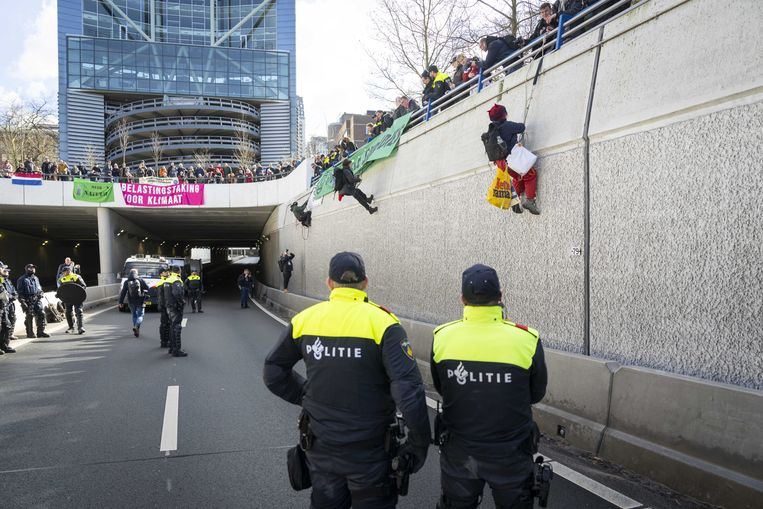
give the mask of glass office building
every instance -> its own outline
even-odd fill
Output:
[[[295,0],[58,0],[60,153],[69,163],[109,160],[166,164],[170,162],[197,163],[201,161],[237,163],[243,151],[265,162],[274,162],[301,152],[300,131],[301,103],[295,91]]]

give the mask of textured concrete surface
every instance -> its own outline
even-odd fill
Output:
[[[685,19],[695,20],[694,33],[724,33],[745,14],[725,10],[714,17],[700,16],[712,1],[652,0],[606,25],[592,114],[590,158],[591,184],[590,306],[592,354],[602,358],[759,389],[763,387],[763,276],[760,262],[763,243],[763,211],[760,204],[761,112],[763,72],[746,61],[750,48],[760,48],[760,33],[750,30],[743,52],[727,52],[721,67],[735,77],[727,86],[708,68],[708,58],[676,59],[672,37]],[[380,163],[363,176],[362,190],[377,197],[380,212],[370,217],[349,198],[340,203],[330,195],[313,211],[313,227],[308,231],[299,226],[284,207],[278,207],[264,229],[271,239],[263,248],[263,280],[276,287],[281,281],[274,260],[286,246],[298,255],[291,290],[313,297],[324,297],[327,262],[337,250],[356,250],[365,257],[371,282],[370,296],[405,317],[431,324],[459,318],[459,277],[464,268],[478,262],[496,266],[505,288],[508,317],[539,329],[546,346],[577,353],[584,352],[584,239],[583,224],[584,113],[590,89],[595,34],[586,34],[545,59],[536,91],[526,92],[535,66],[513,74],[404,135],[396,156]],[[516,215],[490,207],[483,199],[491,177],[478,136],[486,127],[486,111],[497,99],[506,104],[512,119],[521,119],[526,105],[530,106],[528,119],[529,147],[540,155],[539,198],[542,216]],[[638,60],[652,80],[622,78],[623,59]],[[703,66],[674,73],[680,84],[658,64],[641,62],[648,53],[650,60],[667,60],[672,68]],[[717,46],[718,38],[696,37],[699,48]],[[762,14],[747,2],[752,19]]]
[[[592,354],[629,363],[750,387],[763,388],[763,205],[763,179],[759,162],[763,160],[763,102],[707,115],[654,130],[591,145],[591,346]]]

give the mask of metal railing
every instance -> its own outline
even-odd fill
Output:
[[[557,28],[535,39],[487,69],[481,69],[479,74],[461,84],[441,97],[424,105],[412,115],[406,131],[428,121],[448,107],[474,94],[479,93],[490,83],[501,79],[544,55],[559,49],[574,36],[579,35],[598,24],[620,9],[641,3],[648,0],[601,0],[571,17],[563,14],[559,17],[560,22]]]
[[[259,120],[260,114],[257,108],[245,102],[228,99],[210,98],[185,98],[170,97],[166,98],[148,99],[119,105],[111,104],[106,104],[106,113],[108,116],[106,123],[108,126],[122,117],[131,113],[154,109],[186,109],[190,108],[201,109],[219,108],[236,110],[236,112],[246,113]]]
[[[243,144],[240,138],[231,136],[180,136],[178,137],[165,137],[161,138],[162,148],[162,152],[168,152],[174,150],[178,150],[183,146],[187,147],[210,148],[218,149],[222,148],[237,149]],[[137,140],[126,145],[124,152],[126,154],[140,152],[144,152],[148,154],[153,153],[153,142],[150,138],[143,140]],[[108,152],[107,160],[116,160],[121,158],[123,152],[121,147]],[[248,148],[259,154],[260,150],[260,144],[255,142],[245,142]]]
[[[225,117],[213,116],[197,116],[181,117],[161,117],[131,122],[125,125],[128,135],[131,135],[137,131],[149,129],[150,130],[158,130],[162,128],[175,129],[181,129],[193,127],[200,129],[228,128],[247,131],[253,134],[254,136],[259,137],[260,131],[257,126],[249,122]],[[114,126],[107,132],[106,144],[109,145],[120,137],[120,126]]]

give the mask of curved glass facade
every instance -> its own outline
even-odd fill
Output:
[[[68,88],[117,92],[217,96],[264,100],[289,100],[289,54],[285,52],[211,47],[110,39],[98,39],[70,36],[67,41],[68,68],[67,72]]]
[[[232,137],[261,153],[263,162],[274,162],[298,153],[296,131],[295,0],[58,0],[59,54],[59,92],[60,152],[64,158],[79,162],[95,152],[99,161],[125,153],[127,164],[140,157],[147,138],[158,135],[166,145],[165,156],[186,159],[198,150],[209,149],[214,157],[231,158]],[[128,135],[130,150],[120,150],[125,138],[117,135],[117,122]]]

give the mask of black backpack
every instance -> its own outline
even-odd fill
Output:
[[[482,134],[481,136],[489,161],[494,162],[500,160],[505,160],[509,153],[507,142],[501,138],[498,132],[497,126],[491,122],[488,128],[488,131]]]
[[[128,294],[129,298],[135,300],[139,299],[143,296],[141,286],[140,281],[136,279],[137,280],[128,280]]]
[[[338,192],[342,190],[345,184],[344,180],[343,169],[341,167],[333,169],[334,181],[334,191]]]

